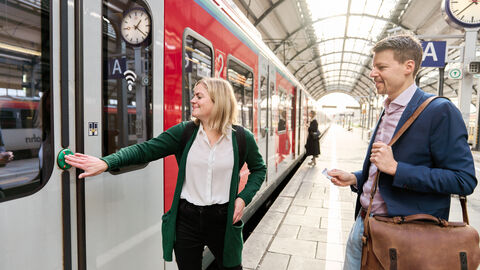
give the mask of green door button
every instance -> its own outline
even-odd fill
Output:
[[[74,153],[69,149],[64,149],[60,151],[57,157],[57,165],[61,168],[59,169],[67,170],[71,168],[72,166],[65,162],[65,156],[68,155],[73,155]]]

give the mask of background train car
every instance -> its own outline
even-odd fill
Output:
[[[37,119],[39,98],[14,98],[9,96],[0,97],[0,126],[4,145],[8,151],[13,151],[17,152],[23,150],[34,151],[40,148],[42,133]]]
[[[0,3],[2,30],[10,35],[0,35],[0,89],[9,89],[3,95],[5,100],[24,99],[24,108],[7,105],[0,107],[0,114],[12,112],[15,120],[4,124],[24,129],[40,128],[38,144],[34,146],[37,156],[15,160],[0,168],[0,239],[0,269],[175,269],[175,264],[162,261],[161,217],[170,207],[178,169],[174,156],[146,164],[131,166],[82,180],[78,179],[79,171],[67,168],[61,159],[63,147],[95,156],[108,155],[123,147],[148,140],[174,125],[191,117],[190,101],[194,84],[202,77],[214,76],[227,79],[232,83],[239,106],[238,122],[253,132],[268,168],[267,178],[252,202],[246,209],[243,219],[247,221],[284,178],[304,156],[309,110],[313,109],[315,103],[298,82],[261,40],[260,36],[248,20],[229,8],[226,0],[112,0],[42,1],[8,0]],[[136,27],[120,27],[132,20],[136,17]],[[243,167],[241,189],[249,170]],[[38,124],[31,124],[32,119],[38,119]],[[142,28],[143,34],[135,33]]]

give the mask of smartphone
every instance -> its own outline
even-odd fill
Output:
[[[325,168],[322,172],[322,173],[327,179],[331,180],[332,177],[330,175],[329,176],[327,172],[328,172],[327,168]]]

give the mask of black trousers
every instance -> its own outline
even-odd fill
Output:
[[[223,256],[224,242],[227,218],[228,204],[204,206],[196,206],[181,198],[179,205],[176,224],[176,238],[174,248],[177,263],[179,270],[201,270],[202,262],[202,256],[205,245],[209,248],[215,257],[219,269],[226,270],[242,270],[242,265],[230,268],[223,267]]]

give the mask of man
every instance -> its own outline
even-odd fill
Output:
[[[422,47],[414,37],[407,35],[400,35],[386,38],[376,44],[372,50],[374,54],[373,65],[370,75],[374,82],[378,93],[387,95],[384,105],[385,109],[372,137],[363,166],[363,170],[351,173],[335,169],[329,172],[335,185],[342,186],[351,186],[358,194],[355,214],[356,218],[347,243],[344,269],[360,269],[362,250],[363,220],[370,201],[372,186],[378,169],[380,175],[378,189],[373,201],[372,210],[373,215],[402,216],[424,213],[448,220],[451,194],[467,195],[472,193],[477,183],[474,164],[467,140],[467,131],[459,111],[449,100],[441,98],[433,100],[417,119],[391,148],[388,144],[393,136],[424,100],[433,95],[424,92],[416,86],[414,80],[422,60]]]

